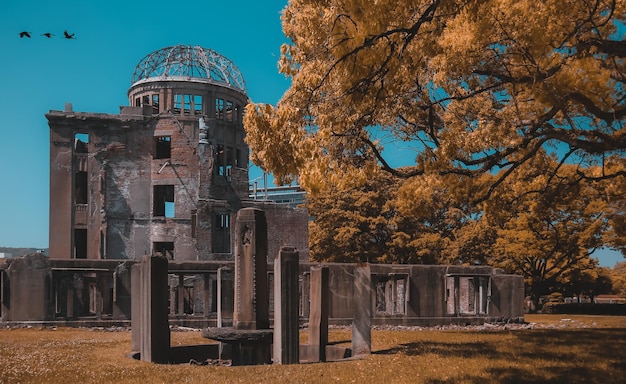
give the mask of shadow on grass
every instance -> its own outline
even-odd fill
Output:
[[[526,330],[503,334],[502,339],[492,338],[486,341],[477,342],[421,341],[399,345],[393,348],[375,352],[383,355],[400,353],[411,356],[435,354],[442,358],[453,357],[466,359],[468,369],[464,374],[446,379],[432,379],[427,383],[455,383],[459,382],[476,383],[492,382],[497,383],[624,383],[626,376],[626,328],[616,329],[554,329]],[[477,373],[475,367],[486,367]]]
[[[437,342],[425,341],[423,342],[418,342],[402,344],[396,347],[385,350],[376,351],[372,354],[382,354],[384,355],[401,353],[410,356],[417,356],[427,354],[437,354],[448,357],[485,358],[493,358],[499,355],[494,345],[488,342],[457,343],[449,342]]]

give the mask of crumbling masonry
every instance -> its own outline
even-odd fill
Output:
[[[128,92],[129,106],[120,107],[120,114],[74,112],[71,103],[62,111],[51,111],[46,115],[50,128],[50,214],[49,257],[38,255],[0,261],[0,322],[130,323],[134,284],[132,269],[146,255],[163,255],[168,261],[169,322],[202,326],[232,323],[234,230],[238,210],[249,207],[262,210],[267,221],[268,285],[273,290],[273,261],[282,247],[292,247],[300,254],[299,311],[302,320],[309,317],[308,215],[305,209],[249,198],[248,154],[241,114],[248,101],[244,79],[231,61],[210,49],[180,45],[162,49],[145,56],[135,67]],[[520,320],[523,316],[523,279],[519,276],[506,275],[489,267],[371,265],[371,303],[372,323],[425,324],[482,322],[492,319]],[[329,264],[328,321],[348,324],[352,319],[353,264]],[[274,312],[270,293],[270,316]]]

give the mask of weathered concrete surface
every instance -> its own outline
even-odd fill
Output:
[[[110,260],[41,259],[43,269],[24,268],[25,262],[19,258],[5,259],[0,266],[3,287],[2,296],[1,320],[5,323],[29,321],[61,325],[79,324],[86,326],[125,326],[133,316],[127,295],[129,280],[132,288],[135,279],[128,271],[128,265],[136,265],[136,261]],[[493,321],[503,321],[516,322],[523,321],[523,277],[504,274],[498,270],[487,267],[398,265],[370,265],[372,283],[386,279],[390,281],[401,276],[405,280],[404,293],[406,313],[385,313],[376,311],[377,307],[376,298],[372,300],[372,325],[422,326],[480,324]],[[205,289],[198,285],[198,294],[203,294],[201,310],[194,314],[177,314],[169,318],[172,324],[198,327],[217,326],[217,270],[224,267],[234,268],[233,261],[169,261],[168,273],[174,275],[196,275],[209,281]],[[348,325],[352,322],[353,279],[355,264],[330,264],[322,264],[328,268],[329,279],[328,308],[329,324]],[[491,295],[486,306],[486,313],[458,313],[454,307],[452,313],[447,313],[448,301],[446,295],[447,288],[453,293],[456,288],[446,286],[446,281],[454,281],[454,277],[472,277],[475,281],[484,280],[485,296]],[[67,285],[66,280],[74,275],[82,276],[86,282],[91,275],[102,301],[95,304],[97,311],[89,313],[90,303],[83,294],[81,302],[73,298],[71,317],[66,307],[69,288],[74,289],[74,284]],[[303,303],[309,303],[310,269],[313,264],[300,262],[300,277],[308,291],[303,293],[301,299]],[[301,321],[310,315],[308,305],[302,306]],[[21,299],[31,293],[40,298],[34,301]],[[475,309],[479,308],[479,291],[475,289]],[[226,301],[234,302],[233,293],[224,293]],[[25,281],[29,284],[22,293],[17,292]],[[395,295],[382,296],[387,300],[399,296]],[[131,301],[136,296],[131,287]],[[52,304],[51,299],[55,299],[57,308]],[[470,297],[464,293],[463,297],[466,301]]]
[[[263,211],[251,208],[242,208],[237,215],[236,234],[235,275],[235,295],[233,321],[234,327],[238,329],[269,329],[269,297],[267,277],[267,230],[265,218]]]
[[[372,293],[371,284],[371,270],[369,264],[355,266],[354,273],[354,291],[353,304],[352,339],[352,352],[354,356],[359,356],[366,355],[371,353],[371,313],[372,309],[371,300]]]
[[[273,330],[267,329],[236,329],[229,326],[224,328],[207,328],[202,330],[202,336],[206,338],[219,341],[228,344],[231,348],[232,365],[236,366],[245,365],[259,365],[271,363],[271,356],[269,348],[273,338]]]
[[[52,302],[50,301],[51,275],[50,263],[49,259],[42,254],[36,253],[13,259],[11,261],[6,271],[10,286],[8,291],[9,299],[9,303],[5,317],[7,321],[31,321],[52,320]]]
[[[164,256],[146,256],[142,259],[141,266],[141,293],[140,297],[141,313],[141,344],[140,352],[142,361],[161,363],[166,363],[169,361],[170,349],[170,333],[168,321],[168,311],[167,298],[168,294],[167,283],[168,262]]]
[[[299,289],[299,255],[296,249],[291,247],[282,247],[274,262],[274,317],[273,362],[280,364],[299,364],[299,297],[298,293]]]
[[[312,266],[310,272],[310,304],[309,327],[309,334],[308,343],[311,347],[310,349],[314,356],[308,356],[306,360],[317,361],[326,361],[326,347],[328,343],[329,290],[329,268],[326,266]]]

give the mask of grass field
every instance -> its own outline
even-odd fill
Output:
[[[26,328],[0,329],[0,383],[307,383],[492,383],[624,383],[626,379],[626,317],[543,315],[527,315],[525,320],[536,325],[529,329],[437,330],[433,329],[411,330],[373,330],[372,335],[372,355],[364,359],[335,363],[291,365],[272,365],[240,367],[150,364],[126,357],[130,350],[130,332],[64,328],[54,329]],[[172,346],[204,344],[208,342],[197,332],[172,332]],[[350,344],[350,329],[333,329],[330,334],[331,342]]]

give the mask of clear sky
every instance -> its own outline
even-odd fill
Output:
[[[280,46],[285,40],[280,23],[280,13],[288,0],[242,0],[238,1],[190,0],[182,2],[155,0],[120,1],[71,0],[57,1],[34,0],[30,1],[5,1],[0,12],[0,162],[0,246],[48,248],[49,192],[49,129],[44,114],[51,110],[63,110],[65,102],[71,102],[76,112],[119,113],[119,106],[128,105],[127,93],[135,65],[146,55],[158,49],[177,44],[196,45],[212,49],[232,60],[243,74],[251,101],[275,104],[290,84],[276,69]],[[620,253],[604,252],[600,259],[602,265],[612,266],[623,259]],[[69,40],[62,37],[65,30],[75,34],[76,39]],[[31,38],[19,38],[21,31],[31,32]],[[258,170],[249,177],[256,178],[262,174]],[[48,32],[56,35],[50,38],[41,35]]]

